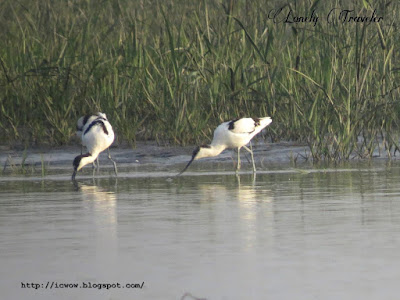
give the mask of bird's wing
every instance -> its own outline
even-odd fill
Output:
[[[228,128],[231,132],[239,134],[242,133],[253,133],[256,127],[256,121],[251,118],[242,118],[240,119],[239,119],[228,122]]]
[[[91,122],[87,128],[85,128],[84,135],[85,135],[93,129],[91,128],[95,128],[97,126],[101,126],[102,129],[105,134],[108,135],[109,133],[106,126],[105,125],[104,121],[99,119],[94,120],[96,121]]]

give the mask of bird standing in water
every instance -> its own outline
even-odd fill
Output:
[[[81,140],[83,144],[83,140],[82,140],[84,128],[88,126],[91,122],[98,118],[102,118],[105,120],[107,120],[106,114],[99,112],[95,113],[97,114],[91,115],[86,115],[79,118],[77,122],[76,130],[76,134]]]
[[[79,125],[82,124],[81,137],[83,146],[86,146],[88,153],[83,154],[79,155],[74,159],[73,163],[74,171],[72,175],[72,180],[75,180],[76,173],[86,165],[95,161],[98,157],[100,153],[106,149],[108,149],[108,158],[113,162],[114,166],[114,171],[117,176],[117,169],[116,162],[112,159],[110,154],[109,149],[114,140],[114,133],[111,125],[107,119],[105,114],[101,113],[97,113],[97,115],[87,117],[83,117],[78,120],[78,127],[77,134],[79,137]]]
[[[177,175],[179,175],[186,171],[190,164],[195,160],[206,157],[211,157],[219,155],[224,150],[228,148],[236,148],[238,152],[238,159],[236,173],[240,170],[241,163],[240,162],[240,150],[242,147],[248,151],[251,155],[253,167],[253,172],[256,172],[255,164],[253,154],[251,143],[250,140],[272,122],[271,117],[264,117],[262,118],[242,118],[222,123],[215,129],[213,139],[210,145],[204,145],[196,147],[192,155],[191,159],[183,170]],[[246,145],[250,142],[250,150]]]
[[[84,131],[91,122],[100,117],[100,118],[107,120],[106,114],[99,112],[95,113],[97,114],[91,115],[87,115],[83,116],[78,119],[76,129],[76,133],[77,137],[81,140],[81,154],[83,154],[83,148],[87,145],[83,144],[86,142],[83,139],[83,133]],[[93,167],[98,169],[99,171],[99,161],[98,156],[97,158],[93,163]],[[97,167],[95,163],[95,161],[97,163]]]

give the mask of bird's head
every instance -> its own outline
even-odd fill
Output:
[[[194,150],[192,154],[192,158],[191,159],[186,166],[178,175],[178,176],[185,172],[190,165],[193,161],[198,159],[211,156],[209,152],[210,152],[211,146],[209,145],[200,145],[202,146],[197,146]]]
[[[96,158],[89,153],[85,153],[87,154],[84,154],[76,156],[73,162],[73,166],[74,170],[72,175],[72,179],[74,182],[76,174],[76,173],[86,165],[93,162],[95,159]]]

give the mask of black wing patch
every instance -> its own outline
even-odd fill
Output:
[[[253,119],[255,123],[254,122],[255,127],[260,126],[260,119],[258,118],[251,118]]]
[[[236,118],[238,119],[233,120],[228,123],[228,129],[230,130],[234,130],[235,126],[235,124],[239,119],[240,121],[240,118]],[[252,118],[254,122],[254,126],[256,127],[260,125],[260,119],[258,118]],[[254,132],[255,128],[253,131],[247,133],[251,133]]]
[[[82,131],[84,127],[87,123],[89,119],[92,116],[90,115],[85,115],[83,118],[82,122],[82,126],[78,126],[77,124],[76,129],[78,131]]]
[[[84,135],[88,133],[92,127],[98,124],[101,125],[103,130],[106,135],[108,135],[109,134],[107,129],[103,121],[104,120],[99,119],[94,120],[91,124],[90,122],[90,124],[84,133]]]
[[[229,125],[228,129],[230,130],[233,130],[235,126],[235,122],[239,120],[239,118],[235,119],[229,122],[228,127]]]
[[[98,118],[95,119],[98,120],[109,121],[107,119],[102,117],[98,117]]]

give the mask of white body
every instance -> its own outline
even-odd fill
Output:
[[[78,119],[77,124],[77,129],[76,133],[77,137],[81,139],[82,145],[82,146],[86,146],[85,142],[83,139],[83,134],[88,127],[92,122],[98,118],[102,118],[106,120],[107,120],[106,114],[99,112],[94,115],[92,115],[89,117],[87,117],[83,116]]]
[[[90,123],[83,128],[82,140],[82,144],[86,147],[88,151],[95,160],[100,153],[110,147],[114,140],[114,133],[111,124],[107,121],[101,120],[102,124],[96,124],[90,128],[88,127],[94,122],[96,122],[96,119]],[[105,132],[102,123],[103,123],[105,128],[107,132]],[[89,128],[90,131],[85,131]]]
[[[205,157],[215,156],[219,154],[224,150],[228,148],[240,148],[248,144],[255,135],[256,135],[272,122],[272,119],[270,117],[258,118],[259,124],[257,124],[253,118],[245,118],[239,119],[235,121],[231,121],[225,122],[221,124],[215,129],[213,139],[211,143],[209,148],[205,148],[201,147],[201,149],[195,159],[199,159]],[[231,123],[233,128],[229,129]]]
[[[98,117],[97,115],[93,115],[88,118],[86,123],[84,123],[84,117],[79,118],[77,122],[77,129],[76,133],[77,137],[81,139],[82,142],[82,140],[83,128],[94,120]]]
[[[272,122],[271,118],[268,117],[264,118],[259,118],[259,125],[255,125],[255,121],[251,118],[243,118],[238,120],[234,122],[234,129],[229,129],[229,122],[225,122],[220,125],[215,129],[214,134],[213,140],[210,146],[222,144],[226,145],[226,148],[238,148],[248,144],[252,138],[256,135],[268,125]]]
[[[228,148],[236,148],[238,151],[238,159],[236,172],[240,169],[240,150],[243,146],[248,152],[250,152],[253,165],[253,172],[256,171],[252,148],[250,143],[250,149],[246,147],[253,137],[263,130],[267,126],[273,121],[270,117],[265,117],[261,118],[243,118],[222,123],[215,129],[213,139],[210,145],[206,145],[198,146],[193,152],[191,159],[183,170],[178,175],[183,174],[190,165],[195,160],[207,157],[211,157],[219,155],[223,151]]]
[[[113,142],[115,137],[114,132],[111,125],[107,119],[105,114],[99,113],[95,116],[83,117],[78,120],[77,135],[80,130],[81,141],[82,139],[82,145],[86,146],[88,153],[79,155],[75,159],[73,164],[75,169],[74,173],[73,178],[75,178],[76,171],[78,171],[86,165],[95,161],[101,152],[109,148]],[[109,158],[114,164],[114,170],[117,175],[116,165],[109,153]],[[81,131],[78,126],[83,124]]]

